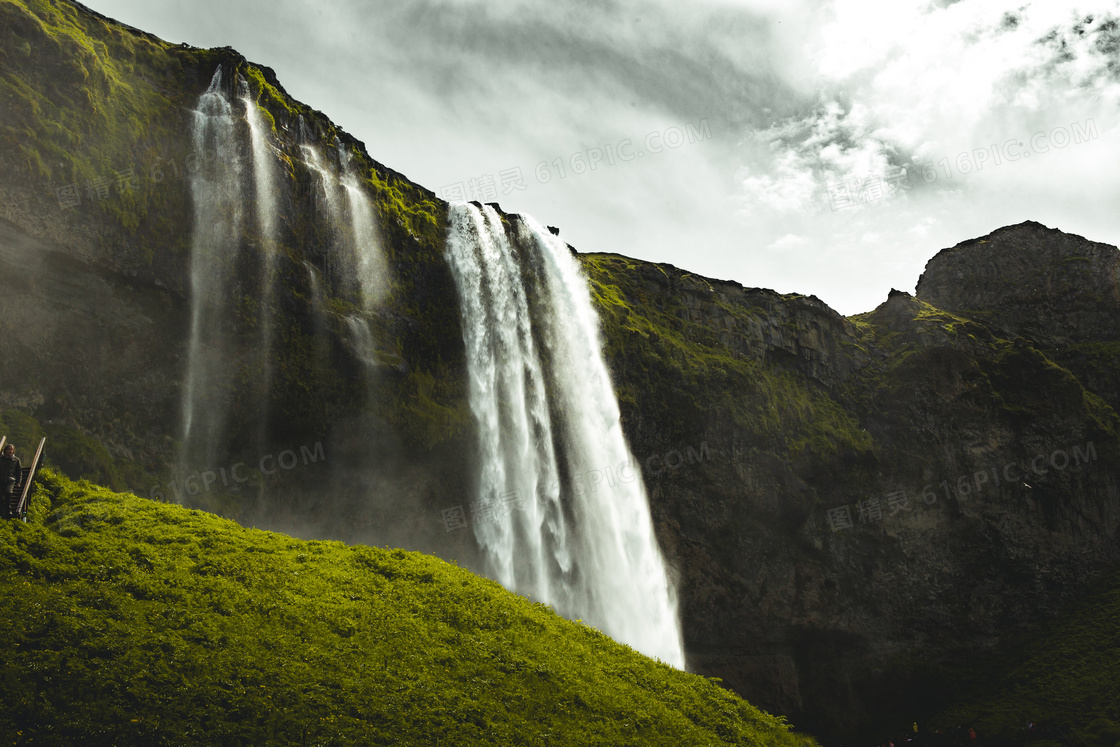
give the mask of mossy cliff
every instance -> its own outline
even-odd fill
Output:
[[[1018,285],[1045,305],[1062,337],[1040,335],[1006,298],[977,292],[967,306],[935,307],[924,291],[938,285],[967,292],[973,259],[950,249],[930,261],[916,297],[895,290],[876,311],[844,319],[816,300],[696,277],[674,268],[604,254],[582,258],[604,318],[604,332],[632,448],[643,469],[662,546],[681,575],[686,644],[693,667],[719,676],[749,698],[786,714],[820,734],[859,738],[860,724],[908,724],[931,715],[958,692],[954,667],[1022,635],[1061,610],[1120,560],[1120,421],[1112,404],[1120,392],[1108,377],[1118,364],[1110,342],[1120,328],[1119,251],[1029,223],[1002,229],[977,242],[988,265],[1035,268],[1040,275],[1074,255],[1081,274],[1101,280],[1093,284]]]
[[[466,484],[469,424],[464,398],[463,353],[453,283],[442,257],[446,207],[428,191],[372,159],[361,144],[316,111],[288,97],[270,69],[250,63],[231,49],[202,50],[172,45],[63,0],[0,3],[0,263],[4,280],[0,406],[32,415],[44,428],[62,428],[105,445],[112,463],[87,464],[78,474],[148,495],[190,494],[192,500],[252,520],[262,489],[272,496],[271,519],[287,515],[305,527],[308,512],[359,537],[380,526],[401,526],[402,540],[431,547],[419,534],[441,539],[440,508],[463,502],[463,495],[431,486]],[[241,84],[262,113],[279,160],[280,187],[271,308],[261,308],[265,243],[250,208],[244,211],[228,328],[230,380],[221,398],[228,409],[229,432],[207,463],[178,465],[190,319],[190,268],[193,225],[192,177],[212,167],[216,152],[198,151],[192,139],[193,109],[218,68],[229,100],[240,106]],[[343,161],[373,205],[379,248],[389,269],[385,302],[370,312],[362,308],[344,264],[325,250],[339,231],[317,208],[317,185],[299,146],[320,147],[330,169],[341,175]],[[261,459],[321,443],[329,469],[268,475],[268,465],[247,485],[232,484],[227,472],[240,461],[255,468]],[[399,492],[442,496],[428,507],[437,517],[412,530],[394,512]],[[248,124],[240,111],[237,135],[246,143],[234,168],[251,171]],[[272,326],[267,387],[262,387],[261,326]],[[356,509],[351,493],[382,487],[384,501]],[[351,328],[356,318],[370,330],[377,349],[362,349]],[[54,438],[50,455],[60,466],[74,461]],[[323,501],[304,499],[312,485]],[[352,492],[356,472],[365,483]],[[206,474],[223,474],[215,487]]]
[[[175,46],[63,0],[0,0],[0,351],[0,424],[21,446],[45,433],[51,463],[72,475],[218,510],[241,521],[319,537],[395,544],[473,563],[472,531],[448,531],[442,513],[472,499],[474,436],[465,399],[465,365],[455,286],[443,258],[447,207],[429,191],[379,163],[325,115],[289,98],[272,71],[229,50]],[[1120,423],[1118,250],[1028,222],[946,250],[931,260],[914,296],[896,291],[872,312],[845,319],[816,298],[755,289],[613,254],[579,255],[603,320],[603,337],[630,444],[649,491],[658,537],[679,582],[689,663],[755,702],[827,737],[854,734],[863,724],[920,717],[953,696],[953,685],[928,662],[954,666],[1053,616],[1120,561]],[[244,220],[231,323],[230,432],[215,461],[173,473],[179,447],[190,318],[191,176],[208,163],[191,142],[192,110],[219,67],[228,100],[237,101],[242,80],[270,130],[282,172],[274,290],[265,310],[259,271],[266,248],[254,221]],[[373,204],[389,278],[386,302],[367,312],[328,246],[330,234],[301,145],[317,145],[336,174],[346,160]],[[261,401],[260,328],[266,316],[272,323],[270,383]],[[609,492],[619,464],[583,476],[589,489]],[[371,330],[377,350],[360,350],[350,325],[357,318]],[[237,128],[246,144],[249,128],[237,103]],[[288,452],[300,468],[275,469]]]
[[[951,705],[928,721],[927,730],[945,729],[958,724],[973,724],[988,744],[1015,745],[1030,742],[1040,747],[1071,744],[1086,747],[1113,747],[1120,742],[1120,615],[1120,571],[1113,571],[1092,586],[1084,596],[1054,619],[1032,630],[1010,636],[1005,649],[997,654],[976,657],[969,667],[952,673],[958,680],[959,695]],[[1039,727],[1032,732],[1025,727],[1029,721]]]

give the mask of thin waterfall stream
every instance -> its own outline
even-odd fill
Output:
[[[231,105],[222,89],[222,70],[219,66],[192,114],[192,138],[196,153],[215,152],[216,158],[204,161],[190,183],[194,213],[190,267],[191,313],[187,371],[182,400],[183,432],[179,466],[185,470],[192,466],[207,466],[215,462],[215,447],[225,435],[227,411],[224,388],[230,375],[230,352],[225,327],[231,314],[231,289],[236,281],[235,268],[240,251],[244,195],[241,173],[236,122]]]

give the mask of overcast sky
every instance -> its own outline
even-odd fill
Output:
[[[170,40],[203,47],[232,46],[251,60],[273,68],[290,95],[318,109],[366,144],[372,156],[445,197],[481,198],[561,228],[560,236],[580,250],[616,252],[751,286],[816,295],[845,315],[870,310],[883,301],[891,287],[912,292],[925,263],[940,249],[1026,219],[1107,243],[1120,244],[1120,0],[1085,2],[845,0],[572,1],[401,0],[389,1],[227,0],[84,0],[97,11]],[[514,187],[518,168],[524,189]]]

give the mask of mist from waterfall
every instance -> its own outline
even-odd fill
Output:
[[[654,533],[646,493],[636,468],[631,481],[619,480],[612,490],[587,490],[581,477],[633,460],[620,424],[617,402],[602,355],[598,322],[585,280],[566,246],[530,218],[512,219],[513,242],[495,209],[459,203],[450,207],[447,256],[459,293],[469,381],[469,402],[478,430],[479,474],[472,526],[487,561],[487,572],[508,588],[552,604],[559,614],[581,618],[635,649],[683,669],[684,659],[675,590],[671,587]]]
[[[190,262],[191,318],[187,371],[182,401],[183,432],[179,466],[209,465],[224,434],[228,409],[225,388],[230,372],[231,345],[226,333],[226,325],[233,311],[230,299],[241,242],[243,191],[236,123],[231,105],[221,87],[222,71],[219,66],[192,114],[192,143],[197,153],[215,152],[216,158],[204,159],[190,181],[194,224]]]

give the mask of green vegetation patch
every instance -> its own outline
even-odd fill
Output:
[[[91,16],[68,3],[43,0],[0,0],[0,125],[0,165],[45,206],[83,216],[89,213],[120,225],[132,235],[147,223],[166,229],[168,216],[180,213],[181,191],[148,180],[147,168],[182,128],[181,95],[168,82],[183,78],[184,66],[209,53],[185,50]],[[144,259],[150,263],[152,248],[147,245]]]
[[[673,669],[454,565],[416,553],[294,538],[246,528],[208,514],[122,494],[45,471],[33,497],[29,523],[0,522],[0,620],[8,634],[0,664],[0,731],[22,744],[492,744],[557,745],[814,744],[810,738],[792,733],[783,719],[764,714],[711,680]]]

